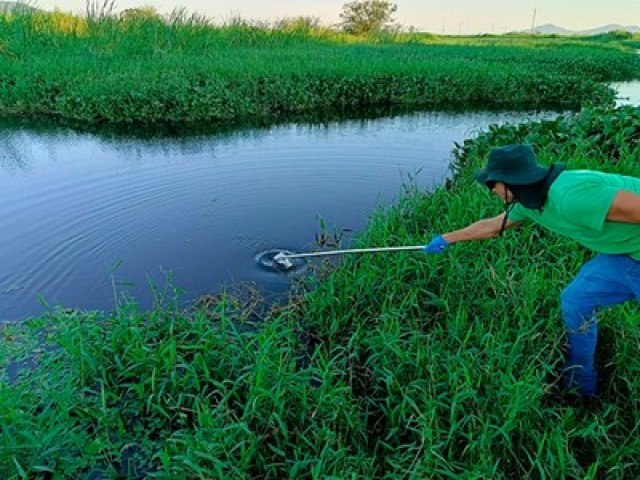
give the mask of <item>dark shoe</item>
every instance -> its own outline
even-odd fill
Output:
[[[580,395],[584,397],[591,397],[595,396],[597,387],[597,373],[595,369],[591,369],[591,371],[587,371],[582,367],[578,365],[573,365],[564,369],[562,375],[562,385],[568,390],[574,390]]]

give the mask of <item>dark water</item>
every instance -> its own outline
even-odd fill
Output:
[[[0,130],[0,233],[0,321],[21,319],[44,312],[46,304],[68,308],[111,310],[123,295],[133,297],[145,308],[152,304],[151,284],[165,285],[166,281],[186,291],[185,301],[242,282],[252,282],[273,294],[288,290],[290,277],[261,269],[254,259],[258,252],[277,247],[301,252],[313,248],[316,235],[328,228],[329,232],[344,231],[346,240],[365,227],[375,207],[389,205],[401,193],[403,184],[420,169],[416,182],[425,190],[441,183],[447,175],[453,141],[459,142],[491,123],[532,119],[544,114],[524,113],[437,113],[429,112],[366,120],[334,122],[319,125],[294,124],[220,134],[147,139],[80,133],[67,129],[5,127]]]

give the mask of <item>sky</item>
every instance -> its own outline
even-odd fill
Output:
[[[552,24],[572,30],[582,30],[610,24],[631,25],[640,25],[640,0],[396,0],[397,11],[393,18],[404,27],[414,27],[418,30],[442,34],[503,33],[509,31],[531,29],[535,17],[535,25]],[[235,0],[229,1],[207,0],[115,0],[115,11],[133,7],[152,6],[160,13],[168,13],[177,8],[185,8],[187,12],[203,14],[219,24],[237,16],[248,20],[272,21],[288,17],[305,16],[317,17],[323,25],[334,25],[340,21],[339,15],[346,0]],[[56,9],[78,13],[84,13],[87,1],[93,1],[101,5],[106,0],[29,0],[24,2],[46,10]]]

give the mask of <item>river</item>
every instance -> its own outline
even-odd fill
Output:
[[[259,252],[274,248],[302,251],[312,250],[317,236],[324,232],[342,234],[342,246],[365,227],[375,208],[388,206],[398,198],[409,179],[427,191],[446,179],[454,142],[460,142],[493,123],[526,121],[555,114],[548,112],[423,112],[369,119],[287,124],[269,127],[174,137],[148,137],[84,133],[61,127],[40,128],[10,125],[0,126],[0,195],[2,210],[0,217],[0,322],[36,316],[53,307],[88,310],[111,310],[125,298],[133,299],[146,310],[168,285],[182,290],[185,304],[200,296],[245,283],[254,285],[268,297],[288,291],[292,277],[260,268],[254,258]]]

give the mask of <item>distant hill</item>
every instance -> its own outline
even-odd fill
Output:
[[[611,24],[613,25],[608,25],[601,27],[583,31],[579,34],[588,35],[596,35],[613,31],[626,31],[632,33],[640,33],[640,26],[623,26],[615,24]]]
[[[578,35],[582,36],[597,35],[613,31],[626,31],[632,33],[640,33],[640,26],[624,26],[616,24],[612,24],[608,25],[585,30],[578,30],[580,31],[566,29],[552,24],[547,24],[535,27],[535,32],[543,34],[568,35]]]

